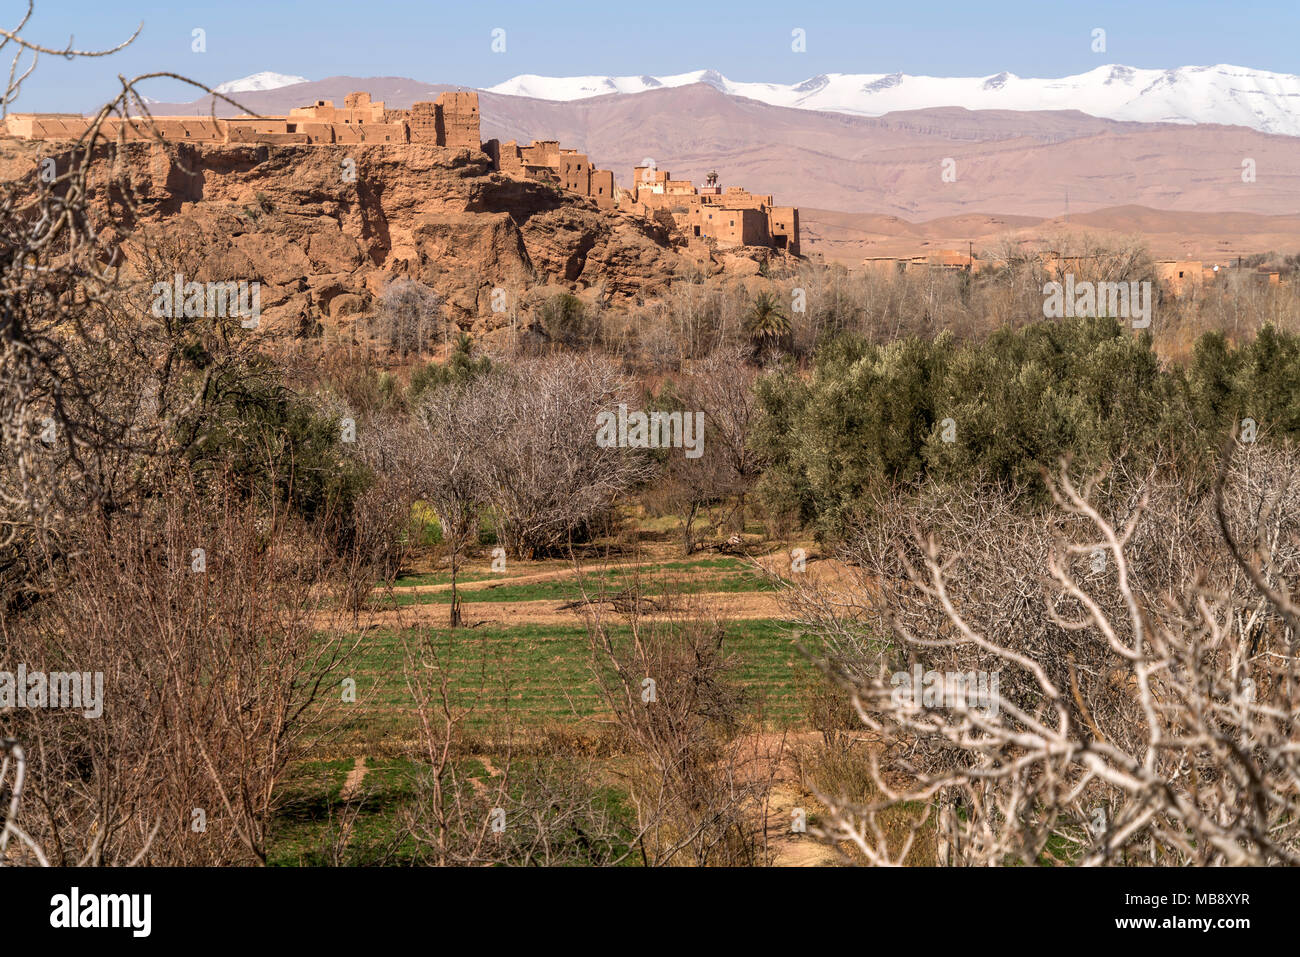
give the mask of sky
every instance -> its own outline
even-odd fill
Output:
[[[142,28],[133,44],[111,57],[72,61],[44,56],[12,109],[23,111],[90,110],[116,94],[121,76],[168,70],[213,85],[265,70],[323,80],[326,76],[405,76],[424,82],[486,87],[522,73],[549,75],[664,75],[711,67],[734,80],[791,83],[822,73],[902,73],[949,76],[984,76],[1006,71],[1025,77],[1062,77],[1114,63],[1149,69],[1225,63],[1284,73],[1300,73],[1300,2],[1101,0],[1084,4],[1045,0],[973,3],[932,0],[881,3],[874,0],[712,2],[555,0],[551,2],[356,0],[232,0],[164,3],[117,0],[38,0],[24,37],[61,50],[71,37],[80,49],[110,48]],[[154,80],[142,89],[152,99],[187,102],[202,94],[169,80]],[[26,1],[0,0],[0,23],[12,28],[26,9]],[[1092,51],[1095,28],[1106,30],[1106,52]],[[794,29],[805,31],[806,51],[791,50]],[[504,30],[504,52],[493,52],[493,30]],[[205,51],[194,51],[194,30],[204,30]]]

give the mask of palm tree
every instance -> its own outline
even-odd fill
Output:
[[[769,349],[788,349],[792,331],[792,324],[776,296],[769,292],[760,292],[744,317],[744,329],[756,351],[760,354]]]

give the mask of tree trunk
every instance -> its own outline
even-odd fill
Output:
[[[452,553],[451,570],[451,594],[450,627],[454,629],[461,625],[461,615],[460,602],[457,590],[458,550],[454,548]]]
[[[693,533],[693,524],[698,511],[699,506],[698,502],[692,501],[689,506],[684,522],[683,531],[684,547],[686,556],[690,556],[694,550],[695,544]]]

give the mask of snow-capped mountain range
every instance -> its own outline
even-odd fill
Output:
[[[262,71],[240,79],[226,82],[214,87],[215,92],[225,94],[271,90],[299,83],[309,82],[306,77]]]
[[[489,92],[557,101],[567,101],[617,93],[629,94],[705,82],[725,93],[784,107],[874,116],[894,111],[956,106],[976,110],[1076,110],[1102,118],[1145,122],[1210,123],[1246,126],[1262,132],[1300,136],[1300,76],[1227,65],[1145,69],[1110,64],[1075,76],[1053,79],[1023,78],[1006,72],[986,77],[933,77],[902,74],[822,74],[792,85],[733,81],[715,71],[703,70],[667,76],[605,76],[549,77],[524,74],[487,88]]]

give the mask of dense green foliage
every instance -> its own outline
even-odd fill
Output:
[[[762,292],[757,295],[744,317],[744,330],[754,348],[761,351],[773,349],[789,349],[793,327],[790,318],[782,308],[776,296],[769,292]]]
[[[822,534],[835,532],[887,485],[928,479],[1030,486],[1067,454],[1084,469],[1120,461],[1140,468],[1161,460],[1204,475],[1225,434],[1245,416],[1256,420],[1260,437],[1300,437],[1300,338],[1265,327],[1254,341],[1233,349],[1219,333],[1202,337],[1187,368],[1163,368],[1147,334],[1135,334],[1112,318],[1037,323],[1020,330],[1003,330],[980,342],[958,343],[945,333],[932,340],[909,339],[878,346],[847,335],[823,345],[808,376],[788,369],[764,376],[758,387],[763,416],[754,441],[769,463],[760,490],[773,509],[793,510]]]
[[[186,443],[188,464],[201,483],[207,475],[233,481],[236,487],[271,504],[286,503],[307,518],[345,516],[370,479],[367,469],[343,451],[341,423],[337,418],[324,414],[284,385],[270,360],[258,359],[208,370],[201,404],[177,426],[191,437]]]

